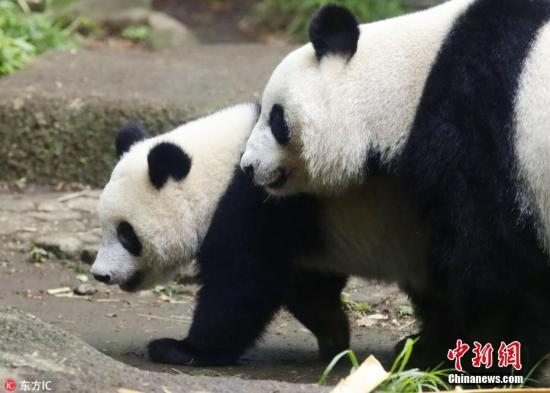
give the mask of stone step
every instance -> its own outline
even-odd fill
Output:
[[[82,183],[100,186],[106,182],[114,164],[113,138],[118,128],[130,120],[140,121],[153,133],[163,132],[184,121],[229,105],[245,101],[257,101],[273,69],[292,48],[287,46],[273,46],[253,44],[191,46],[177,51],[152,52],[137,50],[105,49],[81,50],[75,53],[61,52],[48,53],[37,59],[31,67],[0,80],[0,180],[15,180],[25,177],[29,182],[49,184],[61,181]]]

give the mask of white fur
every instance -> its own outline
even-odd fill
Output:
[[[540,222],[539,235],[546,250],[550,253],[550,94],[550,24],[547,24],[540,32],[538,37],[532,48],[529,56],[526,61],[520,81],[515,110],[517,131],[516,136],[516,152],[519,162],[521,178],[528,189],[527,201],[523,201],[538,217]]]
[[[244,104],[223,110],[214,114],[186,124],[168,133],[138,143],[122,156],[100,198],[98,209],[104,238],[92,271],[101,274],[109,274],[117,280],[112,283],[123,284],[137,270],[147,270],[146,277],[164,278],[174,272],[175,268],[190,263],[195,256],[209,226],[216,207],[227,187],[239,162],[243,147],[256,119],[256,107],[252,104]],[[171,142],[179,146],[191,157],[192,165],[189,174],[181,181],[169,180],[159,191],[152,185],[148,176],[147,156],[152,147],[161,142]],[[116,236],[116,226],[122,221],[127,221],[132,225],[143,246],[142,256],[137,258],[121,251]]]
[[[427,77],[444,39],[457,19],[474,0],[452,0],[437,7],[400,17],[360,26],[361,33],[356,54],[346,63],[343,57],[336,55],[326,57],[318,64],[311,44],[306,45],[289,54],[275,70],[264,92],[262,103],[262,114],[248,141],[242,165],[254,165],[255,177],[260,184],[273,177],[272,172],[289,164],[304,165],[306,174],[302,178],[310,184],[302,184],[302,191],[313,190],[339,189],[361,181],[369,149],[378,149],[382,154],[382,159],[387,160],[399,153],[408,136]],[[291,137],[296,149],[293,153],[281,148],[270,134],[268,123],[269,112],[276,102],[285,108],[285,117],[291,128]],[[300,172],[302,168],[290,167],[290,171]],[[278,194],[292,193],[288,190],[279,190]],[[299,188],[294,184],[291,191],[295,191]],[[296,158],[297,153],[304,161]]]
[[[427,276],[426,263],[428,250],[427,245],[427,234],[422,228],[412,206],[410,198],[399,183],[388,176],[373,176],[367,185],[351,188],[345,194],[321,197],[321,210],[320,223],[324,240],[321,255],[315,253],[300,262],[306,267],[398,283],[421,294],[425,289]]]

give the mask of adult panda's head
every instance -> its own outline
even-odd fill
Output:
[[[358,96],[353,92],[347,92],[346,87],[341,81],[347,78],[358,48],[360,31],[357,20],[346,8],[335,5],[326,5],[312,17],[309,28],[310,43],[289,54],[276,69],[269,80],[263,95],[261,116],[252,133],[241,161],[242,169],[253,174],[256,182],[275,195],[285,195],[310,190],[324,185],[316,183],[319,179],[325,179],[333,185],[338,183],[343,174],[349,178],[358,177],[357,162],[345,162],[343,157],[362,160],[365,149],[365,143],[359,146],[346,147],[346,154],[339,154],[338,146],[343,146],[337,141],[343,134],[340,129],[346,124],[342,121],[357,103],[352,101]]]
[[[102,232],[102,242],[91,272],[97,280],[110,284],[115,284],[127,291],[136,291],[170,279],[181,269],[193,261],[207,232],[214,212],[233,175],[240,158],[246,140],[257,118],[257,107],[253,104],[241,104],[188,123],[168,133],[151,138],[140,126],[130,125],[120,130],[116,138],[116,149],[119,159],[99,200],[98,211]]]

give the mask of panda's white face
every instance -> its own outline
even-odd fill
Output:
[[[351,73],[346,58],[339,55],[327,55],[320,64],[311,45],[306,45],[287,56],[274,72],[265,89],[262,101],[262,113],[247,143],[246,149],[241,161],[241,168],[253,173],[255,182],[265,187],[267,191],[274,195],[288,195],[302,192],[325,193],[338,189],[341,185],[360,181],[368,143],[364,139],[359,143],[343,143],[341,136],[358,134],[351,130],[363,128],[355,123],[363,118],[355,116],[356,105],[341,98],[353,96],[353,92],[347,91],[348,86],[340,82]]]
[[[170,279],[180,269],[192,263],[208,230],[212,216],[232,177],[242,152],[244,144],[257,118],[257,107],[253,104],[240,104],[186,124],[169,133],[151,138],[142,130],[129,128],[120,132],[116,144],[120,159],[100,197],[98,211],[103,234],[101,246],[91,271],[95,278],[108,284],[115,284],[127,291],[136,291]]]
[[[151,182],[148,167],[148,153],[157,147],[159,142],[154,140],[147,140],[136,145],[127,153],[122,156],[101,196],[98,207],[99,218],[101,222],[103,237],[98,255],[92,267],[92,274],[99,280],[109,284],[117,284],[125,291],[136,291],[170,279],[183,266],[191,261],[197,250],[199,241],[197,230],[196,210],[192,208],[191,194],[187,191],[189,174],[178,180],[170,178],[158,190]]]

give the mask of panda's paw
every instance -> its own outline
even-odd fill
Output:
[[[195,365],[197,362],[197,357],[193,350],[186,345],[184,341],[166,338],[151,341],[148,346],[148,354],[151,361],[158,363],[181,365]]]

